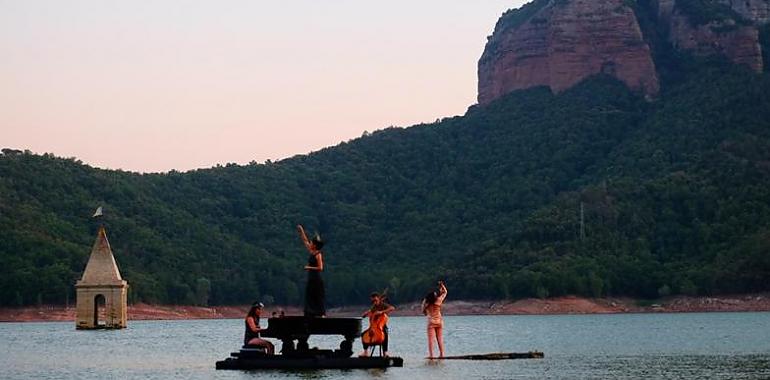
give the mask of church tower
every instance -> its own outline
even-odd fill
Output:
[[[118,329],[127,327],[127,292],[128,286],[127,281],[122,279],[107,238],[104,226],[100,226],[89,259],[82,277],[75,286],[77,299],[76,318],[76,329]]]

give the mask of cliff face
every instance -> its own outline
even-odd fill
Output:
[[[557,92],[567,89],[588,76],[600,73],[612,75],[625,83],[631,88],[648,95],[655,95],[659,88],[657,75],[651,56],[649,47],[644,41],[633,10],[624,4],[623,0],[539,0],[518,11],[509,12],[500,19],[479,62],[479,87],[478,100],[480,104],[485,104],[513,90],[544,85]]]
[[[719,0],[719,2],[729,7],[744,18],[758,24],[765,24],[770,22],[770,0]]]
[[[655,96],[659,90],[658,77],[649,46],[645,41],[636,16],[628,0],[536,0],[518,9],[506,12],[500,19],[488,41],[478,67],[478,103],[484,105],[514,90],[546,85],[556,92],[563,91],[589,76],[600,73],[612,75],[623,82],[630,88],[649,97]],[[673,47],[699,56],[720,55],[737,64],[743,64],[758,72],[763,70],[763,61],[757,25],[766,24],[770,13],[770,0],[650,0],[644,2],[657,14],[653,23]]]
[[[658,0],[659,20],[668,30],[669,42],[678,49],[687,51],[699,56],[720,55],[737,64],[743,64],[758,72],[762,71],[763,67],[762,54],[759,39],[758,29],[751,23],[744,20],[738,20],[741,16],[737,13],[733,18],[729,15],[722,15],[709,17],[705,16],[697,18],[688,13],[688,9],[679,4],[676,0]],[[742,0],[739,9],[748,9],[746,0]],[[750,15],[755,13],[746,13]]]

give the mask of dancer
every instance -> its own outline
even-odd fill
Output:
[[[324,303],[325,295],[324,284],[321,275],[324,266],[323,261],[323,254],[321,250],[324,244],[319,235],[315,235],[312,240],[308,238],[302,225],[298,225],[297,228],[303,242],[309,253],[308,263],[304,268],[308,273],[305,297],[304,315],[307,317],[324,317],[326,312]]]
[[[447,294],[447,289],[443,281],[438,281],[438,291],[432,291],[428,293],[422,303],[423,314],[427,316],[427,326],[428,348],[429,358],[434,359],[433,342],[435,340],[438,346],[440,358],[444,358],[443,327],[443,319],[441,313],[441,307]]]

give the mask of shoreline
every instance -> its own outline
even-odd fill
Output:
[[[716,312],[757,312],[770,311],[770,293],[758,293],[741,295],[706,297],[672,296],[653,301],[624,298],[599,298],[595,299],[570,296],[543,299],[531,298],[518,300],[486,301],[447,301],[444,305],[442,311],[445,316],[460,315],[548,315],[593,314],[656,313]],[[203,307],[199,306],[134,304],[128,306],[128,320],[178,320],[243,318],[248,310],[248,305]],[[46,305],[37,307],[0,308],[0,322],[24,322],[75,321],[75,306],[66,307],[62,305]],[[358,317],[367,309],[367,305],[330,308],[328,313],[329,317]],[[394,306],[398,308],[390,315],[397,316],[421,316],[420,303],[413,302]],[[284,311],[288,315],[301,315],[303,310],[299,307],[266,306],[263,316],[268,317],[274,312]]]

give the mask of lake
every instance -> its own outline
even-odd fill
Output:
[[[243,320],[137,321],[129,321],[129,329],[114,331],[76,331],[73,323],[0,323],[0,377],[4,379],[103,379],[112,378],[157,379],[177,378],[192,379],[284,379],[293,378],[316,379],[471,379],[549,378],[554,379],[595,378],[637,379],[642,378],[683,378],[751,379],[770,378],[770,313],[693,313],[677,314],[556,315],[550,316],[445,316],[445,339],[448,355],[472,353],[543,351],[546,359],[480,362],[468,361],[426,361],[425,319],[421,317],[394,317],[389,321],[391,354],[404,357],[404,367],[384,370],[330,370],[295,372],[281,371],[215,371],[214,363],[227,357],[241,346],[243,333]],[[335,348],[341,338],[324,337],[310,340],[311,346]]]

